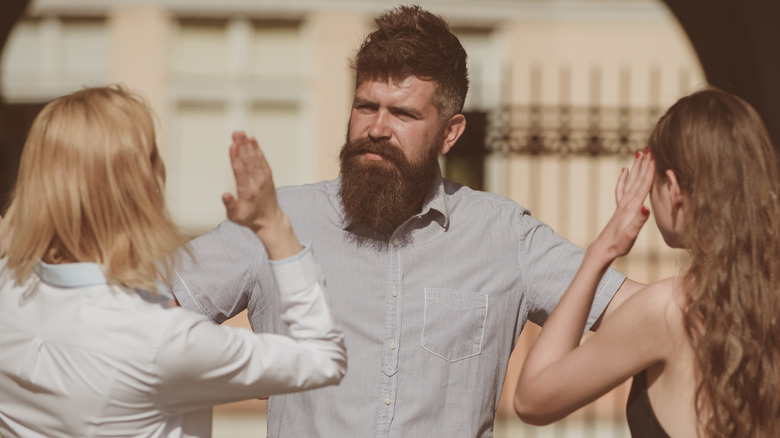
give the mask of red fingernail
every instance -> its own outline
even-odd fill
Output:
[[[649,152],[649,147],[646,147],[645,152],[645,154],[648,154]]]
[[[640,157],[641,153],[642,152],[638,151],[636,153],[636,158],[638,159]]]
[[[648,215],[650,212],[649,208],[645,206],[642,206],[641,211],[644,215]]]

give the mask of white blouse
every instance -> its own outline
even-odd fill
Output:
[[[346,372],[346,358],[343,337],[327,305],[320,267],[308,247],[296,257],[272,264],[281,299],[283,320],[289,325],[289,336],[255,334],[245,329],[219,326],[204,317],[178,308],[166,308],[127,288],[108,284],[99,265],[87,263],[52,265],[40,263],[21,285],[16,285],[4,259],[0,261],[0,435],[4,437],[88,437],[111,436],[176,437],[211,436],[211,405],[337,384]]]

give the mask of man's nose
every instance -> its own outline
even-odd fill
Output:
[[[380,111],[376,114],[371,123],[368,133],[369,137],[373,140],[389,139],[392,133],[390,127],[388,123],[388,114]]]

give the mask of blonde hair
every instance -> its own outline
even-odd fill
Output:
[[[169,278],[175,262],[174,251],[185,243],[164,206],[164,166],[156,148],[154,122],[150,109],[141,98],[120,86],[85,89],[56,99],[45,106],[33,123],[22,153],[15,194],[6,216],[0,224],[0,241],[6,240],[4,251],[8,259],[7,266],[15,271],[15,280],[20,283],[40,259],[50,263],[92,262],[102,265],[109,282],[153,291],[155,280]]]
[[[656,163],[657,178],[663,178],[667,169],[673,170],[685,197],[683,245],[690,252],[691,264],[685,276],[688,298],[685,321],[687,333],[696,350],[697,389],[696,410],[707,437],[776,437],[780,428],[780,327],[777,323],[780,312],[780,180],[778,158],[759,115],[750,105],[740,98],[715,89],[708,89],[680,99],[661,119],[651,136],[649,146]]]

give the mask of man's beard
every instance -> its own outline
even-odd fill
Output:
[[[376,141],[366,138],[346,142],[340,153],[340,170],[341,180],[340,195],[345,213],[352,226],[358,226],[354,231],[364,237],[376,242],[387,242],[395,229],[408,219],[419,212],[426,195],[432,187],[437,175],[439,150],[443,137],[443,132],[428,147],[420,163],[410,163],[402,151],[385,140]],[[368,152],[381,155],[382,159],[377,161],[367,160],[362,156]]]

